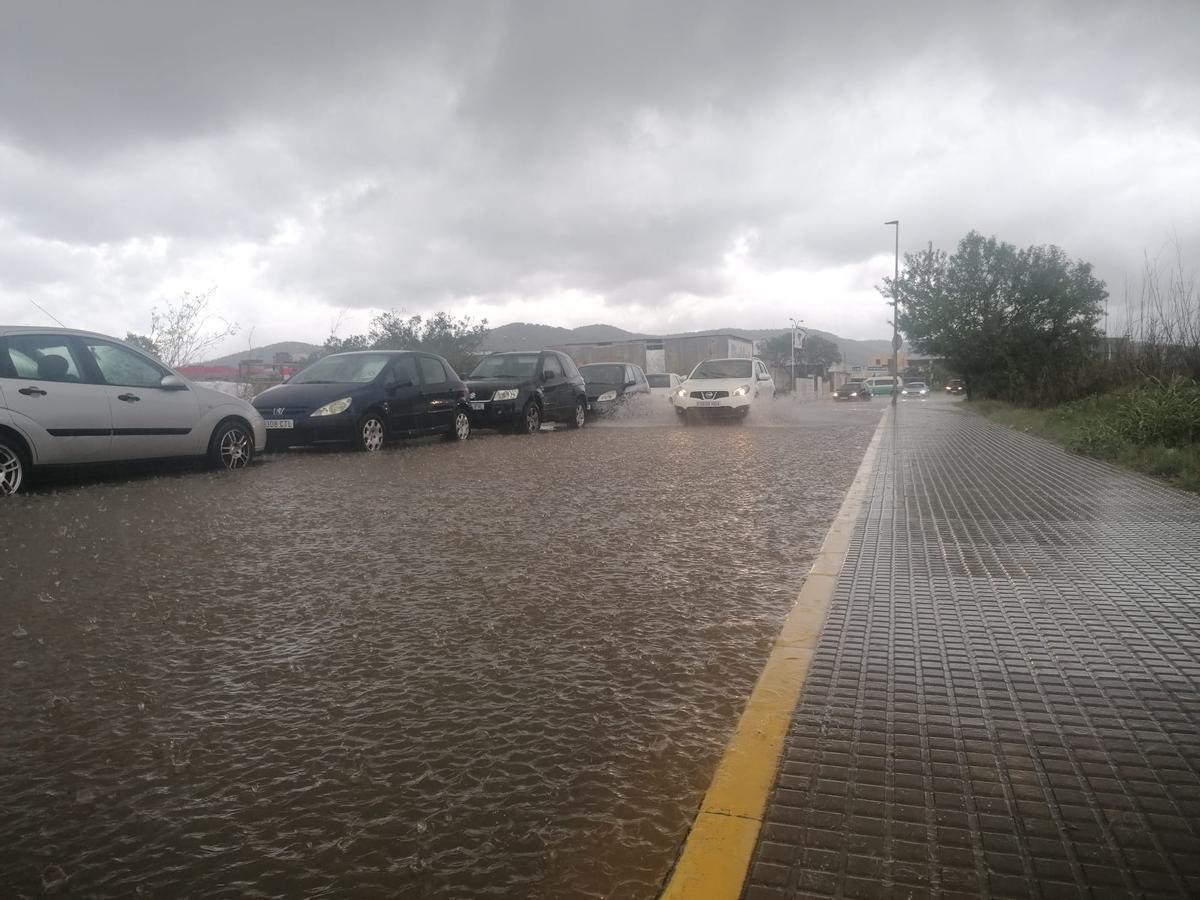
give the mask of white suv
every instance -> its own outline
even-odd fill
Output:
[[[264,420],[248,402],[192,383],[144,353],[120,340],[93,333],[65,329],[0,326],[0,495],[16,493],[26,482],[30,466],[67,465],[174,457],[202,457],[218,468],[244,468],[266,444]]]
[[[677,414],[684,419],[701,415],[746,417],[755,402],[773,399],[775,392],[774,382],[765,364],[758,358],[725,358],[707,360],[697,365],[687,379],[673,391],[670,398]]]

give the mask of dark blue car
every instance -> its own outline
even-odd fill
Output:
[[[388,439],[440,433],[451,440],[466,440],[471,430],[467,387],[442,356],[416,351],[361,351],[325,356],[294,375],[287,383],[268,389],[254,398],[252,403],[267,423],[267,450],[314,444],[349,444],[366,451],[378,451]]]

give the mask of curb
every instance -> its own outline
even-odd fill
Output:
[[[863,503],[885,429],[895,411],[885,410],[858,470],[766,662],[696,816],[660,900],[734,900],[739,897],[757,841],[769,794],[775,781],[784,743],[812,656],[819,640],[826,613]]]

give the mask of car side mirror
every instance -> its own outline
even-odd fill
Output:
[[[178,376],[170,373],[169,375],[163,376],[160,382],[160,387],[166,390],[178,391],[183,390],[187,390],[187,386],[183,379]]]
[[[628,388],[632,387],[636,385],[636,381],[627,381],[623,383],[623,388]]]
[[[548,371],[543,371],[541,374],[541,380],[545,381],[549,381],[552,377],[552,373]]]
[[[769,374],[762,374],[760,373],[757,377],[759,381],[771,380]]]

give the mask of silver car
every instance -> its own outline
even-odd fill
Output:
[[[233,469],[246,467],[267,442],[264,421],[249,402],[192,383],[139,350],[119,340],[94,333],[66,329],[0,326],[0,495],[16,493],[25,484],[31,467],[182,457],[206,458],[214,467]]]

